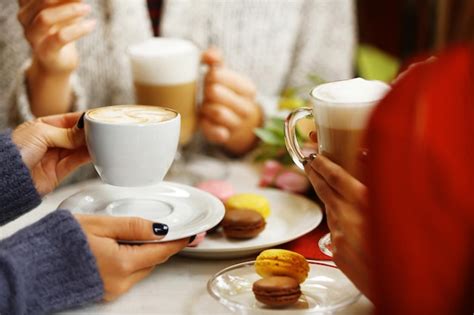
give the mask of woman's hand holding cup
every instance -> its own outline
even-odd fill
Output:
[[[210,67],[205,79],[204,96],[204,100],[201,112],[201,124],[204,135],[211,142],[221,145],[230,152],[236,154],[242,154],[251,149],[256,140],[254,129],[260,125],[263,118],[262,112],[255,99],[256,95],[256,88],[253,82],[248,78],[228,68],[223,64],[223,60],[220,52],[216,49],[211,48],[204,52],[202,61]]]
[[[96,259],[97,266],[104,286],[104,300],[109,301],[113,300],[130,289],[135,284],[151,273],[156,266],[165,262],[168,258],[177,253],[189,243],[189,238],[169,242],[134,245],[121,244],[119,240],[160,240],[167,234],[168,228],[165,224],[156,223],[136,217],[122,217],[87,215],[75,215],[86,235],[90,248]]]

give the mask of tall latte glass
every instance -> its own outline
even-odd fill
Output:
[[[196,84],[200,61],[200,54],[198,48],[191,42],[186,40],[173,38],[153,38],[129,48],[129,53],[135,89],[136,102],[139,104],[165,107],[173,109],[180,113],[181,118],[180,146],[188,144],[192,137],[197,126],[196,93]]]
[[[288,116],[285,126],[285,140],[287,149],[295,164],[303,170],[304,157],[297,143],[295,129],[296,122],[305,117],[312,115],[316,126],[318,142],[318,154],[322,154],[341,166],[354,176],[356,175],[356,163],[358,155],[362,153],[361,140],[366,125],[372,111],[376,105],[390,89],[388,85],[379,81],[369,81],[359,78],[341,81],[324,84],[316,87],[311,91],[312,108],[301,108],[294,111]],[[330,236],[326,235],[319,243],[322,251],[330,256]]]

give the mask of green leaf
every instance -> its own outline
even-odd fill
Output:
[[[264,129],[268,130],[281,137],[284,138],[284,129],[285,123],[284,119],[280,118],[270,118],[265,124],[265,125]]]
[[[291,97],[281,97],[279,101],[278,108],[281,110],[287,109],[288,110],[292,110],[301,107],[305,106],[305,102],[302,98],[295,96]]]
[[[379,80],[383,81],[388,82],[392,81],[396,76],[398,72],[400,66],[400,62],[395,58],[380,50],[372,46],[368,45],[360,45],[358,49],[357,59],[357,63],[359,75],[363,78],[370,80]]]
[[[287,87],[289,88],[285,88],[281,93],[281,97],[293,97],[298,94],[298,89],[295,87]]]
[[[284,146],[285,145],[284,138],[280,136],[269,130],[267,130],[263,128],[258,128],[254,130],[254,132],[263,142],[268,144]]]

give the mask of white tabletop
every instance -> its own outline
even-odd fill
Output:
[[[96,304],[84,308],[67,311],[60,314],[164,314],[168,315],[177,314],[231,314],[231,312],[212,298],[207,292],[206,285],[209,278],[218,271],[233,264],[251,259],[245,258],[235,260],[213,260],[193,259],[179,256],[175,256],[162,265],[158,266],[150,276],[134,287],[130,291],[113,302]],[[90,181],[62,188],[45,197],[41,205],[37,208],[5,226],[0,229],[0,239],[9,236],[19,229],[37,220],[55,209],[62,200],[91,184]],[[249,190],[258,185],[258,173],[255,167],[249,164],[237,162],[229,163],[230,171],[229,180],[238,191]],[[364,315],[372,313],[373,305],[363,296],[358,302],[336,314]]]

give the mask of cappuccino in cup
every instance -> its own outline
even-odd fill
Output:
[[[190,41],[173,38],[154,38],[129,48],[129,53],[135,89],[136,102],[140,104],[159,106],[170,108],[180,113],[182,122],[181,129],[180,144],[185,145],[190,141],[197,126],[196,93],[196,85],[200,60],[200,53],[196,46]]]
[[[303,168],[302,162],[304,158],[294,139],[294,131],[292,126],[297,120],[309,115],[313,115],[318,137],[318,153],[324,155],[350,172],[354,172],[357,155],[361,153],[361,141],[365,127],[372,111],[376,105],[390,89],[388,85],[380,81],[371,81],[358,78],[354,79],[323,84],[313,89],[311,93],[313,108],[301,108],[293,112],[287,119],[285,139],[290,154],[297,165]]]
[[[103,181],[111,185],[132,187],[156,184],[163,180],[174,159],[178,145],[180,128],[180,114],[170,109],[153,106],[129,105],[118,105],[93,109],[86,112],[84,119],[86,140],[87,146],[96,170]]]

